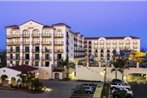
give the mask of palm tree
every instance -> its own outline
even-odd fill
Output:
[[[6,65],[6,51],[2,51],[1,53],[0,51],[0,68],[3,67],[7,66]]]
[[[66,60],[60,60],[57,62],[57,66],[60,67],[65,67],[66,69],[66,79],[69,79],[69,69],[71,68],[75,68],[75,64],[74,63],[69,61],[69,59],[64,59]]]
[[[122,71],[120,63],[117,59],[116,61],[112,63],[114,68],[111,69],[111,72],[114,72],[115,70],[115,79],[117,79],[117,73],[118,71],[122,73],[123,69]]]

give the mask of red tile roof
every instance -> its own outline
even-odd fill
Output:
[[[84,38],[88,40],[89,39],[94,40],[99,39],[99,37],[86,37]]]
[[[53,27],[48,25],[44,25],[43,28],[53,28]]]
[[[9,26],[4,27],[7,28],[18,28],[19,30],[19,26],[17,25],[11,25]]]
[[[51,25],[54,26],[65,26],[69,28],[72,28],[70,26],[64,23],[58,23]]]
[[[38,24],[43,25],[43,24],[38,22],[34,20],[28,20],[28,21],[19,25],[20,26],[30,21],[34,22]]]
[[[19,65],[21,66],[16,66],[8,67],[8,68],[22,72],[27,72],[37,70],[38,68],[32,66],[24,65]]]
[[[110,39],[123,39],[127,37],[131,37],[133,39],[139,39],[139,37],[131,36],[124,36],[122,37],[105,37],[103,38]],[[90,40],[94,39],[93,40],[101,38],[99,37],[85,37],[85,39],[92,39]]]

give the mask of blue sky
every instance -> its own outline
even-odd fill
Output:
[[[147,2],[132,2],[134,1],[126,2],[111,2],[107,1],[103,2],[102,1],[92,2],[68,2],[64,1],[60,2],[29,2],[10,2],[11,0],[8,2],[0,2],[0,49],[5,49],[6,45],[5,26],[10,25],[17,24],[21,24],[31,19],[35,20],[41,23],[50,25],[55,23],[62,22],[66,23],[71,26],[73,31],[75,31],[80,32],[86,36],[91,36],[89,37],[96,36],[137,36],[141,38],[141,48],[147,48],[147,43],[146,45],[147,39],[147,8]]]

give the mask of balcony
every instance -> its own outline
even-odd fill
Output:
[[[15,42],[13,42],[13,45],[20,45],[22,43],[18,41]]]
[[[39,45],[41,43],[38,41],[33,41],[32,44],[35,45]]]
[[[54,60],[56,61],[63,60],[63,57],[59,58],[55,57]]]
[[[7,53],[9,53],[13,52],[13,49],[7,49]]]
[[[25,37],[30,37],[30,34],[22,34],[22,37],[27,38]]]
[[[12,46],[13,44],[12,40],[11,42],[7,42],[8,47],[9,46]]]
[[[63,53],[63,49],[57,49],[59,50],[55,50],[55,53]]]
[[[32,52],[35,53],[36,52],[37,53],[41,51],[39,50],[37,50],[33,49]]]
[[[42,52],[45,53],[51,53],[52,52],[51,49],[42,49]]]
[[[85,52],[85,49],[75,49],[74,52]]]
[[[14,57],[7,56],[7,60],[12,60],[13,58]]]
[[[51,34],[49,33],[42,33],[42,37],[51,37]]]
[[[28,49],[22,49],[22,52],[30,52],[30,50]]]
[[[55,33],[54,38],[63,38],[63,34],[56,34]]]
[[[62,40],[61,42],[56,42],[54,43],[56,47],[57,46],[62,46],[63,44]]]
[[[42,44],[45,45],[51,45],[51,41],[42,41]]]
[[[40,57],[32,57],[32,60],[40,60]]]
[[[13,38],[18,38],[22,36],[19,34],[13,34]]]
[[[21,44],[25,45],[29,45],[30,43],[30,41],[23,41],[23,43]]]
[[[6,36],[8,37],[6,38],[10,39],[14,36],[11,34],[10,34]]]
[[[20,60],[20,57],[14,57],[14,60]]]
[[[74,58],[82,58],[86,56],[84,55],[76,55],[78,56],[74,56]]]
[[[33,36],[31,37],[40,37],[40,34],[35,33],[31,35]]]
[[[17,50],[13,49],[13,52],[19,53],[20,51],[21,50]]]
[[[26,58],[28,57],[21,57],[22,60],[30,60],[30,57]]]
[[[51,58],[49,57],[42,57],[42,60],[51,60]]]

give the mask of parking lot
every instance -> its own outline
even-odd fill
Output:
[[[134,98],[147,98],[147,84],[140,84],[134,83],[130,83],[131,86],[134,94]]]
[[[70,98],[70,96],[72,91],[70,90],[75,87],[77,87],[75,86],[81,84],[80,82],[70,81],[62,81],[50,80],[46,80],[48,81],[43,81],[46,86],[52,90],[49,92],[44,93],[40,94],[32,94],[20,91],[8,90],[0,90],[0,98]]]

